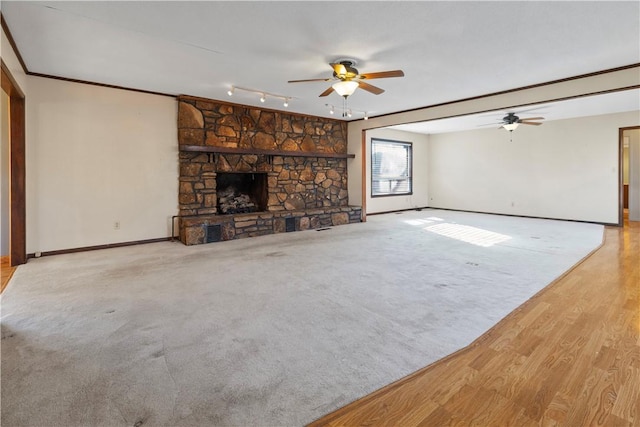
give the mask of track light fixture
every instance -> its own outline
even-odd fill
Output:
[[[369,120],[369,116],[368,112],[364,111],[354,110],[351,108],[344,109],[343,107],[342,113],[342,117],[346,117],[350,118],[352,117],[354,113],[359,114],[363,114],[363,119],[365,120]],[[335,113],[336,108],[334,105],[330,104],[325,104],[326,107],[329,108],[329,114],[334,115]]]
[[[232,85],[227,92],[228,95],[231,96],[237,91],[242,91],[256,94],[261,95],[259,99],[261,103],[266,103],[267,97],[281,99],[284,107],[288,107],[290,102],[294,97],[271,93],[260,90],[251,89]]]

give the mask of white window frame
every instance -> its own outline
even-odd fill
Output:
[[[403,141],[392,140],[376,138],[371,138],[371,198],[379,197],[404,196],[413,194],[412,164],[413,160],[412,143]],[[399,155],[405,150],[406,165],[404,171],[390,175],[383,176],[380,172],[380,166],[375,156],[386,150],[388,152],[395,152]],[[397,161],[395,167],[400,167]],[[390,164],[392,171],[394,165]]]

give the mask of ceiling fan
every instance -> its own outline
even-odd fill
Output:
[[[297,80],[291,80],[287,83],[297,83],[327,81],[337,81],[318,96],[322,97],[327,96],[334,91],[346,99],[346,98],[354,93],[357,88],[367,91],[376,95],[382,94],[384,90],[365,82],[364,80],[395,77],[403,77],[405,73],[401,70],[396,70],[361,74],[355,67],[358,63],[353,59],[339,59],[329,64],[333,69],[333,76],[328,78]]]
[[[522,119],[517,116],[516,113],[507,113],[507,115],[501,119],[502,121],[499,127],[507,130],[511,132],[517,128],[520,124],[527,125],[531,125],[538,126],[542,124],[536,120],[544,120],[544,117],[536,117],[524,118]]]

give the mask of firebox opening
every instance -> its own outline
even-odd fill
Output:
[[[266,211],[268,198],[267,185],[267,173],[217,173],[216,179],[217,207],[219,214],[233,214]]]

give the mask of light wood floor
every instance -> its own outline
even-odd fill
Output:
[[[8,256],[0,257],[0,293],[2,293],[7,285],[12,276],[14,271],[15,271],[15,267],[10,267],[10,259]]]
[[[625,228],[607,227],[603,246],[571,271],[535,296],[468,347],[411,375],[314,422],[312,426],[510,426],[640,426],[640,222],[625,223]]]

